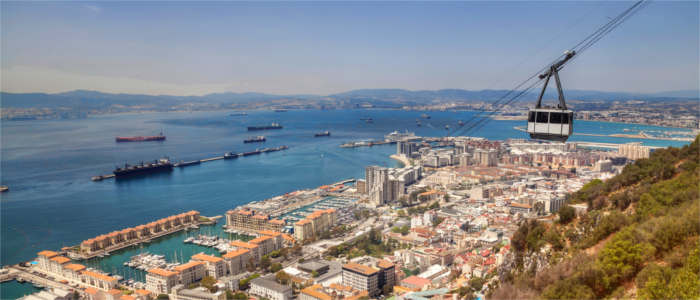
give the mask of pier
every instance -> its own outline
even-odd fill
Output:
[[[253,151],[241,153],[228,153],[223,156],[219,156],[208,158],[182,163],[174,163],[172,167],[178,168],[182,168],[207,162],[225,159],[231,159],[254,155],[259,155],[265,153],[275,152],[285,150],[286,150],[290,147],[284,145],[279,147],[273,148],[269,148],[257,149]],[[91,181],[101,181],[105,179],[115,178],[115,174],[107,174],[103,175],[99,175],[91,177]]]

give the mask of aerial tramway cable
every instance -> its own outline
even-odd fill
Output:
[[[509,91],[491,105],[497,106],[489,111],[481,111],[467,121],[462,127],[458,128],[452,133],[453,135],[462,134],[467,134],[480,129],[491,120],[491,116],[501,110],[506,106],[515,101],[534,87],[543,81],[545,77],[538,76],[542,72],[550,68],[568,54],[562,54],[549,64],[525,80]],[[627,20],[637,12],[647,5],[649,1],[641,0],[635,3],[617,16],[602,26],[575,45],[569,50],[573,53],[578,55],[572,55],[556,67],[555,73],[567,63],[573,60],[587,50],[605,36]],[[519,92],[516,91],[536,77],[539,78],[526,88]],[[508,97],[513,94],[515,95],[509,99]],[[548,70],[549,76],[553,75]],[[486,112],[485,116],[482,114]]]

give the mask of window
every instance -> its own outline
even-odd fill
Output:
[[[573,115],[568,113],[563,113],[562,116],[562,122],[560,123],[565,124],[569,124],[569,119],[570,115]]]
[[[532,111],[529,112],[528,122],[535,122],[535,118],[536,112]]]
[[[551,113],[550,116],[550,123],[553,124],[561,124],[562,122],[562,116],[565,114],[561,113]]]
[[[549,116],[549,112],[537,112],[537,118],[536,122],[539,123],[548,123]]]

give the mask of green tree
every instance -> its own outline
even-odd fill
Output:
[[[283,271],[280,271],[276,273],[275,276],[277,282],[283,285],[288,285],[291,280],[291,276],[287,274],[287,273]]]
[[[217,287],[215,285],[217,281],[214,277],[210,276],[206,276],[201,279],[200,284],[204,287],[208,289],[212,292],[216,292],[217,291]]]
[[[276,272],[282,269],[282,265],[279,263],[273,263],[270,268],[271,273],[272,272]]]
[[[170,297],[166,294],[159,294],[157,297],[157,299],[162,300],[168,300],[169,298]]]
[[[269,256],[266,255],[262,257],[260,261],[260,266],[263,270],[267,270],[270,266],[271,264],[271,260]]]
[[[566,205],[562,207],[558,210],[559,220],[562,224],[567,224],[572,221],[575,217],[576,216],[574,208],[568,205]]]
[[[542,292],[542,297],[546,299],[595,299],[597,298],[593,292],[588,286],[577,283],[572,280],[560,280],[550,285]]]
[[[319,273],[316,271],[314,269],[311,273],[312,277],[315,278],[319,276]]]

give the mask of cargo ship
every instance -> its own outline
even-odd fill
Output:
[[[324,137],[329,136],[332,134],[328,131],[324,131],[324,132],[317,133],[313,136],[316,137]]]
[[[252,143],[261,142],[265,142],[266,140],[265,136],[259,136],[255,137],[249,137],[249,138],[244,140],[244,143]]]
[[[232,113],[228,116],[247,116],[248,114],[244,112],[235,112],[233,113]]]
[[[117,142],[134,142],[155,141],[162,141],[166,140],[166,136],[164,136],[161,131],[160,135],[154,136],[143,136],[123,137],[116,137],[115,140]]]
[[[168,172],[172,171],[173,165],[168,158],[163,158],[150,163],[145,163],[141,162],[140,164],[131,166],[127,164],[122,168],[118,167],[112,172],[117,178],[124,177],[154,173],[161,172]]]
[[[282,129],[283,127],[278,123],[271,123],[270,125],[256,126],[249,126],[247,127],[248,131],[268,130],[275,129]]]

